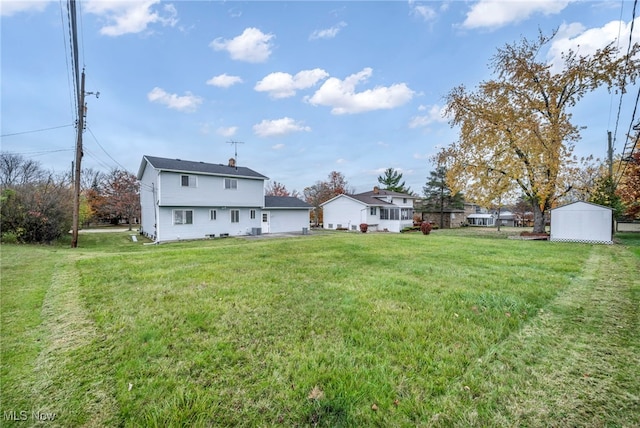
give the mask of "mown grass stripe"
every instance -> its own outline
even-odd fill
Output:
[[[618,426],[623,427],[640,426],[640,392],[637,381],[637,371],[640,366],[640,342],[638,316],[640,300],[640,281],[629,272],[640,272],[640,260],[621,247],[593,246],[582,275],[521,330],[493,348],[473,365],[455,384],[447,398],[442,412],[435,417],[433,426],[467,426],[490,427],[519,426]]]
[[[35,362],[31,386],[32,404],[32,411],[57,415],[56,419],[62,426],[106,426],[115,421],[117,415],[113,389],[113,383],[104,365],[96,361],[100,341],[94,324],[83,305],[79,291],[79,273],[75,266],[74,256],[67,256],[57,264],[41,309],[42,323],[40,327],[45,343]]]

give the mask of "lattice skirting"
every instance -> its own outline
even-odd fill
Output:
[[[559,238],[555,238],[551,237],[549,241],[556,242],[571,242],[575,243],[596,244],[605,244],[609,245],[613,244],[613,241],[590,240],[586,239],[577,239]]]

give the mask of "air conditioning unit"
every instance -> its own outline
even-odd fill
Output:
[[[252,227],[252,231],[251,234],[254,235],[261,235],[262,231],[262,228],[258,228],[254,227],[253,229]]]

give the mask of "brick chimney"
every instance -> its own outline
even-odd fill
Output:
[[[230,158],[228,164],[229,167],[234,167],[236,166],[236,162],[234,158]]]
[[[374,194],[379,194],[379,190],[380,190],[378,186],[374,186],[373,191]]]

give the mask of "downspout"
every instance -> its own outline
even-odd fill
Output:
[[[159,237],[158,228],[158,217],[159,205],[159,201],[156,197],[156,188],[154,183],[152,181],[152,192],[154,204],[154,232],[155,230],[154,239],[154,243],[158,243],[158,235]],[[159,174],[158,176],[158,182],[159,180]]]

